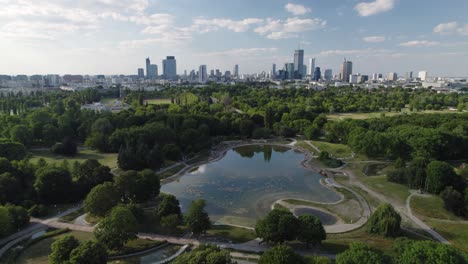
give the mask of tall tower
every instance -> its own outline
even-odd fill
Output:
[[[176,60],[174,56],[167,56],[165,60],[163,60],[163,77],[168,80],[176,80],[177,78],[176,64]]]
[[[347,61],[345,57],[344,61],[341,66],[340,73],[340,79],[344,82],[349,82],[350,78],[350,76],[352,73],[352,63],[351,61]]]
[[[273,78],[277,76],[276,68],[276,64],[272,64],[272,73],[273,77],[272,75]]]
[[[200,65],[199,68],[199,81],[200,83],[204,83],[206,82],[208,77],[207,74],[207,66],[205,65]]]
[[[151,65],[150,60],[150,58],[146,58],[146,78],[150,79],[148,78],[150,78],[150,63]]]
[[[294,77],[298,79],[302,79],[303,78],[303,74],[304,56],[304,50],[298,49],[300,50],[295,50],[294,57],[294,68],[295,72]]]
[[[239,77],[239,66],[236,64],[234,67],[234,77]]]
[[[315,67],[315,58],[309,58],[308,69],[307,75],[311,76],[312,78],[313,76],[313,75]]]

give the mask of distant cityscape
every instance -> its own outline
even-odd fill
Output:
[[[38,89],[47,89],[78,90],[96,86],[110,87],[120,85],[131,90],[138,89],[159,89],[164,85],[205,85],[209,83],[215,83],[234,84],[246,82],[270,82],[275,88],[284,88],[292,86],[300,86],[312,89],[321,90],[331,85],[336,87],[353,85],[365,88],[374,88],[389,87],[432,88],[442,92],[456,92],[463,88],[468,87],[467,78],[429,77],[429,73],[424,70],[407,72],[403,75],[393,72],[386,74],[381,73],[363,74],[353,72],[353,62],[345,58],[339,67],[339,72],[335,74],[332,69],[322,69],[315,58],[308,58],[306,65],[305,62],[303,49],[296,49],[291,62],[286,62],[281,66],[273,63],[269,72],[263,71],[259,73],[247,74],[240,74],[240,66],[236,63],[231,70],[209,69],[207,65],[200,65],[198,69],[184,70],[182,74],[177,75],[177,61],[175,56],[168,56],[161,61],[162,71],[160,72],[157,64],[152,64],[149,56],[145,61],[145,68],[138,68],[135,75],[74,75],[68,74],[61,76],[56,74],[38,75],[18,75],[14,76],[6,75],[0,75],[0,93],[21,91],[26,93]]]

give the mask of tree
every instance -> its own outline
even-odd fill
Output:
[[[366,244],[360,242],[350,243],[350,248],[342,253],[337,255],[336,264],[381,264],[385,263],[384,258],[379,254],[371,250]]]
[[[34,188],[37,193],[39,200],[49,204],[56,203],[63,203],[67,201],[66,198],[70,196],[70,192],[72,189],[72,184],[71,177],[69,172],[63,168],[50,166],[46,166],[37,170],[36,175],[36,179],[34,183]]]
[[[451,246],[431,241],[413,241],[406,239],[400,239],[395,242],[395,249],[397,258],[395,263],[408,264],[435,264],[444,263],[457,264],[468,263],[468,257],[464,254]]]
[[[426,171],[427,176],[426,185],[426,191],[433,193],[438,194],[448,186],[451,186],[455,182],[457,177],[458,177],[450,164],[440,161],[431,161],[428,165]]]
[[[180,147],[174,144],[166,144],[162,149],[162,153],[165,158],[172,161],[178,161],[181,159],[181,155],[182,153]]]
[[[79,246],[79,241],[73,236],[68,235],[64,237],[60,239],[59,239],[52,243],[51,248],[52,252],[49,256],[49,260],[51,264],[60,264],[65,263],[69,260],[70,256],[70,254],[73,250]]]
[[[105,217],[99,224],[95,230],[94,234],[98,242],[102,243],[107,249],[112,250],[119,249],[123,247],[127,242],[136,238],[137,228],[137,220],[129,209],[125,207],[121,206],[115,206],[112,210],[109,216]]]
[[[210,220],[208,215],[204,210],[206,204],[205,200],[201,199],[197,199],[199,200],[192,201],[187,214],[186,217],[186,222],[189,228],[195,236],[196,235],[203,234],[210,228],[211,224]]]
[[[1,174],[0,175],[0,204],[3,204],[16,202],[20,200],[21,196],[21,185],[14,175],[8,172]]]
[[[73,140],[71,137],[65,137],[62,142],[63,143],[57,143],[51,147],[51,152],[57,154],[67,156],[72,156],[76,155],[77,151],[77,145]]]
[[[452,186],[450,186],[445,188],[445,189],[441,194],[442,199],[443,197],[445,208],[450,211],[451,211],[457,215],[460,216],[464,216],[466,212],[465,207],[465,200],[462,194],[458,191],[454,190]]]
[[[274,209],[263,219],[257,221],[255,228],[256,235],[261,238],[266,242],[281,243],[285,241],[292,240],[296,238],[297,232],[299,225],[297,220],[291,212],[284,210]]]
[[[298,219],[300,228],[300,232],[298,232],[298,240],[306,243],[307,248],[309,247],[309,243],[319,244],[326,239],[326,233],[322,224],[319,218],[315,216],[307,215],[302,215],[298,217]]]
[[[154,171],[146,169],[140,172],[132,171],[127,171],[117,176],[115,180],[115,185],[118,191],[123,202],[144,202],[152,198],[157,197],[160,191],[160,180],[158,175]]]
[[[16,142],[2,141],[0,138],[0,157],[4,157],[8,159],[9,160],[21,160],[25,158],[27,154],[26,148],[23,144]]]
[[[11,224],[12,220],[8,212],[8,209],[0,206],[0,238],[4,237],[5,236],[10,233],[11,229]]]
[[[105,183],[95,186],[89,193],[84,201],[84,205],[85,211],[95,216],[104,217],[114,206],[118,205],[119,197],[118,193],[115,188],[111,182],[105,182]]]
[[[76,180],[82,187],[84,192],[88,192],[91,188],[101,183],[113,181],[113,176],[110,172],[110,168],[106,166],[101,165],[97,160],[93,159],[89,159],[84,162],[80,164],[75,168],[74,167],[73,175]]]
[[[232,264],[236,263],[232,261],[229,251],[221,249],[215,245],[208,245],[202,244],[193,250],[193,251],[183,254],[170,263],[177,264]]]
[[[108,255],[106,249],[100,243],[93,241],[84,241],[70,253],[70,259],[68,263],[73,264],[107,264]]]
[[[370,233],[374,233],[383,235],[386,237],[390,236],[391,237],[395,237],[400,233],[401,217],[394,209],[390,204],[383,204],[378,207],[377,210],[373,213],[369,219],[368,230],[366,230]]]
[[[181,209],[179,203],[179,202],[175,196],[170,194],[161,194],[163,200],[159,203],[156,214],[157,212],[158,217],[162,217],[171,215],[175,214],[176,215],[181,216]]]
[[[11,225],[14,230],[18,230],[28,225],[30,220],[30,217],[28,211],[24,208],[20,206],[11,205],[7,205],[6,207],[8,211],[8,213],[11,219]]]
[[[305,260],[301,256],[294,252],[294,251],[291,247],[284,245],[278,245],[264,252],[260,258],[258,263],[261,264],[288,264],[292,263],[299,264],[306,264]]]

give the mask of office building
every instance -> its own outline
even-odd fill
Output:
[[[427,71],[420,71],[418,75],[418,78],[422,81],[426,81],[427,77]]]
[[[234,67],[234,77],[237,77],[235,78],[239,77],[239,66],[236,64]]]
[[[308,69],[307,75],[312,77],[313,79],[313,75],[315,67],[315,58],[309,58]]]
[[[340,73],[340,80],[344,82],[350,82],[350,77],[352,74],[352,62],[345,59],[341,66]]]
[[[410,72],[406,72],[405,77],[406,80],[410,80],[413,79],[413,73],[411,70]]]
[[[151,61],[150,63],[150,58],[146,58],[146,78],[149,78],[150,67]]]
[[[314,71],[314,73],[313,80],[315,81],[319,81],[321,78],[321,72],[320,67],[316,67]]]
[[[207,66],[205,65],[201,65],[199,68],[199,73],[198,75],[200,84],[201,83],[206,83],[208,77],[207,74]]]
[[[138,68],[138,78],[142,78],[141,79],[145,77],[144,73],[144,69],[142,68]]]
[[[294,63],[286,63],[284,68],[286,77],[284,78],[292,80],[295,78],[295,72]]]
[[[326,69],[324,72],[324,79],[327,81],[331,81],[333,78],[333,74],[332,69]]]
[[[294,74],[294,78],[298,79],[302,79],[303,75],[304,56],[304,50],[295,50],[294,59],[294,70],[295,70]]]
[[[351,74],[350,76],[349,74],[348,81],[349,83],[353,84],[357,84],[358,82],[358,80],[360,76],[356,74]]]
[[[391,81],[396,81],[398,79],[397,74],[398,73],[392,72],[388,74],[388,80]]]
[[[165,60],[163,60],[163,78],[167,80],[175,80],[177,79],[177,75],[176,60],[174,56],[167,56]]]
[[[307,65],[303,65],[302,72],[302,77],[305,78],[303,77],[307,76],[307,72],[308,70]]]
[[[270,77],[275,78],[276,78],[277,74],[276,69],[276,64],[272,64],[272,76]]]
[[[158,69],[157,65],[153,64],[150,64],[147,71],[148,71],[147,74],[147,78],[150,79],[156,79],[158,75]]]

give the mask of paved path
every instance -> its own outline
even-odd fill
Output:
[[[430,227],[418,218],[417,217],[413,215],[412,210],[410,204],[411,199],[415,194],[416,196],[415,192],[412,191],[410,195],[408,197],[406,201],[406,207],[408,214],[412,221],[419,225],[422,229],[431,235],[440,242],[446,244],[451,244],[451,243]]]

